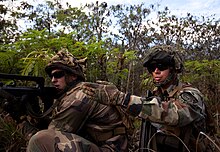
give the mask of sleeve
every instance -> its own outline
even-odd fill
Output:
[[[62,99],[63,103],[61,106],[58,106],[56,111],[51,122],[49,126],[49,128],[59,130],[68,132],[75,133],[83,126],[86,120],[88,114],[91,109],[93,103],[91,103],[89,99],[80,91],[74,91],[67,96]]]
[[[194,121],[200,120],[205,118],[204,107],[203,99],[201,93],[196,89],[193,89],[189,90],[184,90],[179,93],[178,97],[174,99],[174,98],[167,101],[163,101],[158,97],[153,97],[146,99],[134,96],[129,103],[127,108],[128,112],[135,116],[137,116],[141,117],[145,119],[148,119],[153,122],[169,125],[173,125],[181,127],[186,125]]]

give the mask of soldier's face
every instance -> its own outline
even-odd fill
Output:
[[[155,68],[155,69],[152,73],[153,78],[155,82],[159,83],[162,82],[169,76],[170,70],[169,68],[164,70],[160,70],[159,68]]]
[[[65,74],[65,72],[61,70],[57,69],[55,71],[54,69],[51,73],[51,74],[50,78],[51,76],[51,81],[57,90],[62,90],[66,87],[67,83],[66,85]]]

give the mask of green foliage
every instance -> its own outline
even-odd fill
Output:
[[[185,75],[182,77],[184,81],[187,81],[193,84],[198,87],[205,96],[210,104],[215,104],[217,100],[218,102],[220,90],[219,86],[220,82],[220,61],[218,60],[213,60],[209,61],[207,60],[204,60],[200,61],[189,61],[185,63],[185,67],[186,71]]]
[[[28,75],[37,76],[41,76],[46,77],[44,70],[45,67],[49,60],[50,60],[52,56],[53,55],[48,52],[48,51],[41,50],[39,51],[34,51],[30,53],[24,58],[22,58],[23,62],[23,63],[25,66],[23,70],[22,71],[22,75]]]
[[[22,34],[17,42],[14,43],[13,46],[16,51],[20,51],[25,56],[33,51],[41,50],[42,49],[46,47],[47,48],[52,49],[58,47],[56,46],[57,45],[53,46],[54,44],[60,45],[56,43],[53,42],[51,45],[50,39],[53,38],[49,36],[51,35],[45,29],[41,31],[35,30],[29,30],[29,31]]]
[[[22,67],[19,63],[18,61],[20,57],[20,55],[15,51],[11,48],[11,45],[0,45],[0,69],[2,73],[19,73],[19,72],[22,68]]]
[[[145,73],[141,76],[143,81],[141,82],[141,86],[142,86],[144,90],[152,90],[154,87],[153,80],[151,74],[150,74],[147,72]]]
[[[207,60],[203,60],[201,61],[189,61],[185,63],[186,75],[184,78],[191,82],[193,82],[197,81],[202,77],[207,77],[212,76],[212,77],[216,76],[220,74],[220,61],[218,60],[213,60],[209,61]],[[218,78],[216,81],[217,82],[219,82]]]
[[[6,58],[5,60],[12,62],[16,62],[18,64],[17,67],[20,67],[21,71],[16,73],[20,73],[24,75],[43,76],[45,76],[44,68],[48,62],[48,61],[53,54],[54,54],[59,50],[64,47],[72,49],[73,47],[74,42],[71,37],[72,33],[65,35],[62,37],[50,36],[50,35],[45,29],[41,31],[33,30],[32,30],[21,35],[18,41],[10,45],[4,50],[4,56],[10,56],[9,60]],[[14,59],[12,55],[12,52],[15,57],[17,57],[16,60],[12,60]],[[0,67],[4,68],[5,66],[3,63]]]
[[[44,69],[49,60],[56,52],[62,48],[67,48],[75,57],[82,58],[87,57],[88,61],[86,75],[88,81],[105,80],[111,81],[124,91],[129,91],[134,94],[143,95],[144,90],[152,89],[153,85],[152,80],[149,74],[144,72],[142,65],[142,59],[147,52],[149,47],[158,44],[174,44],[185,50],[185,54],[184,58],[188,60],[185,64],[186,73],[182,77],[182,79],[191,83],[200,89],[207,99],[208,103],[216,105],[220,97],[220,90],[219,86],[220,82],[220,67],[219,25],[219,21],[214,18],[210,18],[193,16],[189,13],[180,17],[174,16],[167,7],[163,10],[160,10],[153,5],[147,8],[144,4],[136,5],[122,5],[108,6],[106,2],[99,3],[99,2],[88,4],[79,8],[73,7],[67,3],[67,7],[63,6],[57,1],[48,1],[45,3],[34,6],[22,1],[16,10],[0,4],[0,18],[1,22],[0,39],[0,71],[6,73],[12,73],[25,75],[42,76],[46,78],[49,84],[49,80],[44,71]],[[20,31],[16,20],[24,18],[28,26],[25,31]],[[158,16],[157,21],[149,19],[149,15],[156,10]],[[6,18],[6,14],[10,16],[10,20]]]
[[[1,115],[0,120],[0,132],[1,136],[0,137],[0,151],[6,151],[21,152],[25,152],[26,146],[26,140],[25,140],[23,135],[17,130],[15,122],[13,120],[9,120],[5,121],[7,120],[1,116],[3,115]]]
[[[87,44],[86,44],[83,42],[76,42],[69,51],[75,56],[79,58],[83,58],[87,57],[88,61],[87,62],[87,68],[86,73],[88,82],[89,81],[94,81],[99,77],[101,73],[106,73],[102,71],[102,72],[100,71],[103,66],[102,64],[105,57],[105,55],[107,51],[103,46],[104,42],[102,41],[97,42],[94,40],[89,40],[91,41]]]
[[[129,67],[128,65],[133,62],[136,58],[136,51],[129,51],[125,50],[123,53],[119,48],[118,50],[117,48],[112,50],[107,54],[108,61],[107,62],[107,73],[109,80],[110,81],[116,84],[121,85],[116,81],[120,81],[122,84],[123,80],[125,84],[126,83],[128,78]]]
[[[58,2],[48,1],[45,3],[40,3],[36,6],[32,6],[26,2],[20,3],[17,11],[13,11],[2,5],[1,10],[2,15],[12,11],[12,15],[15,19],[26,18],[27,23],[32,29],[29,28],[15,39],[8,42],[9,46],[3,45],[4,49],[5,55],[11,55],[11,58],[4,62],[1,67],[3,71],[7,71],[12,68],[13,73],[21,73],[27,75],[40,75],[44,76],[43,67],[46,63],[45,55],[48,54],[48,56],[55,53],[62,48],[66,48],[79,58],[88,57],[88,68],[87,72],[88,80],[93,80],[100,79],[114,81],[119,87],[126,87],[125,83],[130,83],[134,77],[140,82],[142,81],[138,75],[143,75],[143,69],[138,66],[142,62],[139,59],[143,57],[149,47],[155,44],[176,44],[181,48],[186,49],[185,54],[185,59],[202,59],[207,58],[210,60],[219,58],[219,47],[218,42],[219,32],[219,21],[216,21],[215,18],[197,17],[188,13],[184,16],[178,17],[171,12],[167,6],[163,11],[153,5],[147,7],[143,4],[137,5],[120,5],[108,6],[106,2],[101,3],[97,2],[78,7],[73,7],[67,3],[65,7]],[[157,11],[158,19],[156,22],[148,17],[153,11]],[[15,28],[11,28],[14,34],[20,32]],[[27,10],[22,13],[18,11],[23,9]],[[6,21],[3,27],[9,26]],[[194,79],[198,74],[193,77],[187,79]],[[7,32],[5,27],[2,32]],[[13,56],[8,53],[14,52]],[[43,53],[43,57],[39,56]],[[134,88],[139,92],[138,88]]]
[[[189,71],[195,71],[193,72],[198,73],[202,74],[200,73],[206,71],[217,73],[219,73],[220,71],[219,67],[220,65],[220,61],[218,60],[204,60],[200,61],[189,61],[185,63],[186,70]]]

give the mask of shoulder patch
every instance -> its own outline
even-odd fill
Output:
[[[184,92],[180,94],[180,98],[183,102],[187,102],[198,103],[198,101],[194,95],[189,92]]]

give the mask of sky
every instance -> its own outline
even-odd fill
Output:
[[[99,0],[99,2],[106,2],[110,5],[123,4],[139,4],[143,3],[147,6],[149,6],[151,4],[160,4],[159,8],[162,10],[163,8],[167,6],[173,15],[183,15],[185,16],[187,12],[188,12],[196,16],[210,16],[216,14],[215,18],[216,17],[218,20],[220,17],[220,0]],[[80,4],[95,2],[97,0],[60,0],[64,3],[68,1],[73,6],[80,6]]]
[[[168,7],[172,14],[177,16],[181,16],[185,17],[187,13],[191,13],[193,16],[202,17],[200,16],[210,17],[213,15],[216,20],[220,20],[220,0],[98,0],[100,3],[103,2],[107,2],[108,5],[115,5],[120,4],[135,5],[139,4],[144,3],[146,7],[148,7],[152,4],[156,5],[159,4],[159,10],[164,10],[165,7]],[[96,2],[97,0],[57,0],[63,4],[67,2],[73,6],[71,7],[78,7],[87,3]],[[35,5],[40,4],[46,1],[47,0],[25,0]],[[9,7],[24,0],[18,0],[10,1],[12,0],[7,0],[8,4]],[[153,19],[154,18],[155,20],[155,17],[156,13],[151,13],[149,17]],[[24,27],[22,26],[24,21],[19,21],[21,22],[21,27]],[[1,5],[1,0],[0,3]]]
[[[151,4],[160,4],[159,9],[162,10],[167,6],[171,12],[173,14],[178,16],[181,15],[186,16],[187,12],[188,12],[195,16],[206,16],[208,17],[215,14],[215,18],[218,19],[220,18],[220,0],[98,0],[100,2],[106,2],[109,4],[107,5],[127,4],[129,5],[138,4],[144,3],[147,7],[148,6]],[[65,4],[67,2],[71,4],[73,6],[78,6],[83,5],[87,3],[96,2],[97,0],[57,0],[63,4]],[[34,4],[38,4],[41,3],[47,0],[25,0]],[[15,3],[23,0],[14,0],[13,3]],[[10,7],[10,2],[9,5]],[[10,0],[6,0],[8,1]]]

